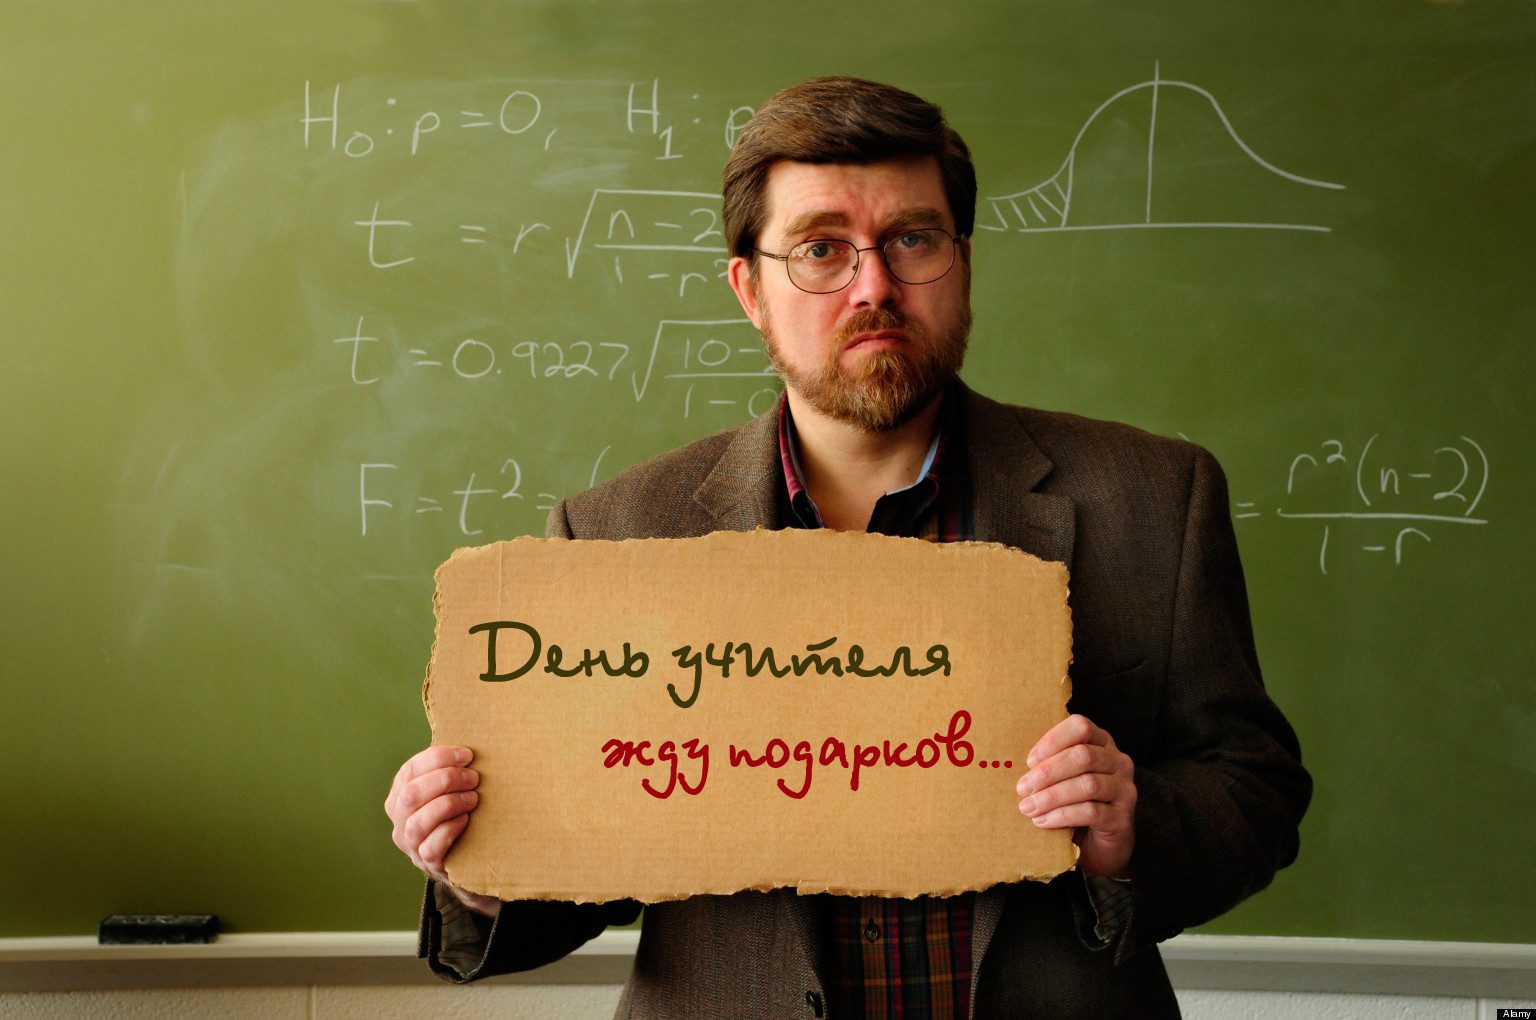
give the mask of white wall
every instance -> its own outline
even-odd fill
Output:
[[[410,932],[231,935],[205,946],[101,947],[91,938],[0,939],[0,1017],[113,1019],[202,1017],[389,1020],[421,1017],[514,1020],[582,1020],[612,1016],[638,940],[636,931],[610,931],[566,959],[538,971],[466,986],[443,984],[414,956],[415,936]],[[1498,1006],[1531,1009],[1536,1020],[1536,946],[1518,945],[1185,935],[1164,944],[1163,953],[1185,1014],[1192,1020],[1381,1020],[1494,1020]]]
[[[619,998],[619,985],[582,985],[426,987],[406,986],[85,991],[0,994],[0,1016],[41,1020],[201,1020],[208,1017],[266,1020],[417,1020],[586,1020],[611,1016]],[[1514,1002],[1465,998],[1294,992],[1256,992],[1191,990],[1178,993],[1184,1015],[1191,1020],[1383,1020],[1493,1020],[1495,1007],[1521,1005]]]

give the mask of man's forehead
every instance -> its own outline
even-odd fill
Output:
[[[810,231],[850,229],[856,227],[855,218],[840,210],[814,208],[794,216],[783,225],[782,232],[788,236]],[[942,225],[947,219],[945,213],[937,207],[924,205],[902,207],[890,211],[879,218],[878,226],[884,229]]]
[[[766,192],[768,203],[764,232],[787,234],[828,227],[849,227],[873,218],[880,226],[916,224],[919,220],[943,224],[949,220],[947,202],[935,156],[912,156],[865,163],[812,164],[781,160],[769,168]]]

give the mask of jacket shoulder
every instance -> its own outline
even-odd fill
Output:
[[[1143,454],[1149,453],[1188,460],[1197,455],[1202,448],[1187,440],[1159,435],[1138,427],[1117,421],[1099,419],[1065,411],[1047,410],[1011,405],[1000,405],[1017,416],[1020,422],[1044,448],[1097,448],[1109,453],[1124,451]]]
[[[1220,476],[1220,467],[1207,449],[1187,440],[1158,435],[1132,425],[1065,412],[1006,405],[998,405],[1015,418],[1055,467],[1048,486],[1073,490],[1081,499],[1117,494],[1122,498],[1155,498],[1186,495],[1197,473]]]
[[[755,430],[760,432],[764,426],[760,420],[712,434],[629,467],[608,480],[564,500],[551,514],[550,534],[557,533],[556,520],[562,514],[573,537],[599,539],[659,537],[687,537],[709,529],[707,519],[696,499],[697,492],[734,449],[751,440]]]

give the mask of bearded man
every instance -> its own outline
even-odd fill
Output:
[[[784,397],[766,416],[646,462],[554,508],[547,534],[578,538],[688,537],[726,529],[825,527],[928,538],[997,541],[1070,566],[1074,647],[1072,715],[1039,739],[1018,782],[1019,809],[1041,828],[1072,828],[1081,852],[1076,873],[946,898],[797,896],[792,890],[698,897],[646,907],[641,941],[619,1016],[668,1017],[1178,1015],[1156,943],[1233,907],[1294,859],[1311,786],[1292,730],[1262,688],[1222,471],[1204,449],[1116,424],[998,404],[958,381],[971,323],[969,295],[976,182],[968,148],[935,105],[889,85],[831,77],[793,86],[766,102],[739,138],[723,175],[723,218],[730,247],[729,282],[785,383]],[[503,903],[451,887],[442,862],[474,812],[476,777],[467,748],[431,747],[402,766],[387,801],[396,843],[428,876],[421,949],[436,971],[454,982],[539,966],[563,956],[610,925],[633,922],[638,904]],[[905,598],[924,598],[923,577],[912,577]],[[955,819],[954,840],[966,839],[965,819]]]

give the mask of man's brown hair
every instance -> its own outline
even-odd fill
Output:
[[[961,137],[948,125],[939,107],[911,93],[889,85],[851,77],[819,77],[788,88],[765,101],[738,137],[724,170],[722,219],[731,254],[751,259],[767,212],[766,181],[770,165],[781,160],[818,164],[841,163],[866,164],[893,157],[931,155],[937,157],[943,187],[959,235],[973,232],[977,184],[969,149]]]

